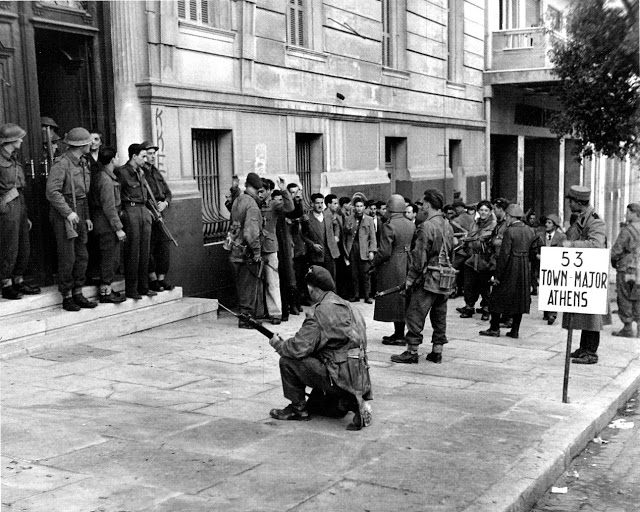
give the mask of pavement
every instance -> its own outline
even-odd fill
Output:
[[[519,339],[479,337],[478,331],[488,326],[478,318],[459,319],[455,311],[462,298],[449,303],[448,338],[442,365],[424,361],[431,345],[424,345],[418,365],[391,364],[389,356],[403,349],[381,345],[381,337],[392,332],[391,324],[373,322],[373,305],[357,304],[368,321],[369,354],[374,391],[373,424],[358,433],[345,430],[352,414],[340,420],[316,417],[308,422],[281,422],[268,417],[269,408],[284,406],[276,355],[260,333],[237,329],[234,317],[207,315],[108,340],[87,342],[1,362],[2,394],[2,511],[64,512],[359,511],[528,511],[640,385],[640,340],[613,338],[610,331],[621,328],[618,319],[603,332],[597,366],[571,365],[568,405],[561,402],[566,334],[559,324],[548,326],[534,303],[531,315],[525,315]],[[285,335],[294,333],[304,320],[300,315],[273,329]]]

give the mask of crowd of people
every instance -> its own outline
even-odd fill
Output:
[[[116,167],[117,153],[113,147],[103,146],[101,132],[78,127],[69,130],[62,141],[65,151],[56,155],[60,138],[54,130],[58,125],[49,118],[43,118],[43,128],[46,132],[45,151],[51,163],[46,185],[46,198],[50,204],[49,217],[57,248],[57,281],[64,311],[73,311],[94,308],[98,303],[83,296],[88,266],[92,264],[99,277],[99,303],[122,303],[128,298],[138,300],[144,295],[153,296],[162,291],[174,288],[165,278],[169,270],[171,237],[163,223],[162,214],[171,204],[172,193],[155,163],[158,146],[149,141],[129,145],[128,160],[122,167]],[[23,281],[30,253],[29,232],[31,226],[24,194],[25,176],[16,154],[26,133],[19,125],[9,123],[0,127],[0,277],[2,284],[2,299],[19,300],[25,295],[41,293],[40,288]],[[112,287],[117,271],[123,261],[125,284],[125,293],[116,292]]]

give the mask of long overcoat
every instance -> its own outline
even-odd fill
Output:
[[[566,233],[567,239],[572,242],[571,246],[581,248],[606,248],[606,228],[604,223],[590,206],[586,211],[581,214],[578,218],[568,229]],[[602,330],[603,322],[603,315],[593,315],[574,313],[563,313],[562,327],[566,329],[597,331]]]
[[[415,230],[415,224],[405,217],[403,213],[392,213],[388,221],[382,224],[379,247],[373,261],[373,266],[377,272],[377,291],[383,291],[405,283],[407,274],[408,260],[411,243]],[[397,293],[376,298],[374,312],[374,320],[386,322],[403,322],[405,313],[405,299],[403,295]]]
[[[496,269],[493,276],[500,283],[494,287],[489,300],[489,311],[493,313],[516,314],[529,313],[531,302],[530,288],[531,284],[531,274],[529,260],[529,253],[532,243],[536,237],[534,231],[520,220],[515,220],[507,227],[504,233],[498,256]]]

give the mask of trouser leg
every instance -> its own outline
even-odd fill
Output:
[[[360,297],[361,289],[360,273],[359,272],[358,261],[359,257],[357,256],[355,248],[352,248],[350,255],[350,259],[351,279],[353,290],[352,297],[358,298]]]
[[[136,211],[140,208],[125,208],[122,220],[126,237],[124,245],[125,288],[127,294],[134,294],[138,293],[138,272],[140,253],[141,225]]]
[[[600,331],[594,331],[582,330],[581,333],[580,344],[580,348],[592,354],[596,354],[600,341]]]
[[[480,307],[487,308],[489,303],[490,290],[491,288],[490,281],[491,275],[486,272],[478,273],[478,279],[477,284],[478,288],[478,292],[481,297]]]
[[[71,296],[71,292],[74,284],[73,273],[75,258],[75,248],[74,239],[67,239],[67,235],[65,223],[65,219],[60,216],[57,211],[50,209],[50,220],[56,241],[57,259],[57,271],[58,289],[63,296]]]
[[[394,322],[394,335],[397,337],[404,337],[405,323],[406,322]]]
[[[14,269],[18,258],[21,227],[21,206],[18,204],[19,198],[12,201],[6,205],[6,211],[0,215],[0,279],[5,280],[9,280],[14,274]]]
[[[22,196],[16,200],[21,202],[19,226],[18,247],[17,255],[13,271],[13,275],[17,277],[21,277],[25,275],[29,261],[30,255],[30,250],[29,227],[26,206],[24,203],[24,199]]]
[[[86,223],[86,219],[83,214],[82,208],[78,207],[80,220],[76,229],[78,236],[73,239],[75,256],[75,260],[73,266],[73,287],[74,291],[79,291],[84,286],[86,278],[86,273],[88,265],[89,257],[87,248],[88,234]]]
[[[498,331],[500,328],[500,324],[501,314],[497,313],[491,313],[490,324],[490,330],[494,331]]]
[[[266,285],[266,304],[269,315],[273,318],[280,318],[282,315],[282,304],[280,294],[280,285],[278,271],[278,255],[275,253],[267,253],[262,256],[266,259],[264,268]]]
[[[478,273],[469,266],[464,266],[464,296],[466,307],[473,308],[479,296],[479,293],[477,289]]]
[[[238,304],[238,308],[240,312],[251,316],[255,315],[256,303],[258,288],[258,278],[257,274],[259,266],[253,262],[234,262],[233,265],[235,273],[235,280]]]
[[[629,282],[625,281],[625,272],[617,272],[616,277],[616,284],[617,300],[618,312],[620,319],[625,325],[634,321],[633,308],[633,304],[630,298],[631,293]]]
[[[299,403],[306,400],[305,388],[309,387],[322,390],[328,393],[339,393],[339,388],[332,385],[326,366],[320,361],[313,357],[307,357],[301,360],[285,357],[280,357],[279,364],[284,396],[293,403]]]
[[[138,270],[138,290],[144,292],[148,291],[149,287],[149,272],[148,268],[149,264],[150,244],[151,240],[152,220],[151,213],[145,208],[137,208],[140,210],[140,230]]]
[[[369,299],[371,295],[371,276],[368,272],[371,266],[371,262],[368,260],[363,260],[359,259],[358,263],[358,267],[359,279],[362,284],[365,299]]]
[[[171,241],[167,239],[166,235],[162,229],[161,224],[156,222],[152,224],[150,244],[149,273],[155,273],[158,275],[165,275],[168,273],[170,265],[170,253]]]
[[[416,347],[422,343],[423,339],[422,331],[423,331],[426,318],[434,302],[435,294],[430,293],[422,289],[412,291],[411,300],[406,312],[405,318],[407,329],[407,333],[405,337],[408,345]],[[445,314],[446,317],[446,309]]]
[[[429,313],[431,324],[433,329],[432,336],[432,343],[442,345],[448,343],[446,335],[446,321],[448,297],[445,295],[428,292],[427,293],[432,296],[432,304]]]
[[[522,314],[520,313],[521,314],[516,314],[512,315],[512,320],[513,318],[512,324],[512,328],[511,330],[516,333],[518,333],[522,318]]]
[[[120,254],[120,243],[115,233],[113,232],[109,232],[107,233],[101,233],[98,238],[101,259],[100,260],[100,279],[102,284],[109,285],[113,282]]]

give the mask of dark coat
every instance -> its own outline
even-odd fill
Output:
[[[340,234],[339,226],[337,220],[335,223],[331,213],[328,209],[323,212],[323,222],[321,223],[316,220],[312,212],[303,217],[301,235],[307,247],[307,256],[310,263],[322,263],[330,258],[335,259],[340,257],[340,251],[335,236],[339,238]],[[322,245],[323,249],[319,252],[314,248],[314,244]],[[328,251],[328,255],[324,253]]]
[[[373,261],[373,266],[377,271],[377,291],[383,291],[405,283],[407,274],[408,258],[415,229],[415,225],[401,213],[392,213],[388,222],[382,224],[379,247]],[[403,296],[398,294],[392,294],[375,299],[374,320],[386,322],[403,322],[405,313],[405,301]]]
[[[504,233],[497,261],[497,265],[494,277],[499,283],[492,291],[489,303],[489,312],[494,313],[517,314],[529,313],[531,302],[530,292],[531,288],[531,276],[529,260],[529,254],[532,243],[536,236],[532,229],[521,221],[517,220],[507,227]]]
[[[566,233],[567,240],[572,242],[570,246],[581,248],[606,248],[606,228],[604,223],[590,206],[586,211],[581,214],[578,218],[568,229]],[[566,329],[570,327],[575,330],[601,331],[603,324],[603,315],[593,315],[574,313],[563,313],[562,327]]]

